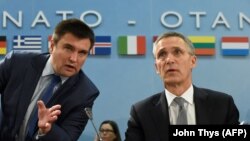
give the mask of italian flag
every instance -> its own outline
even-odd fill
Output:
[[[121,55],[144,55],[146,51],[146,40],[145,36],[119,36],[118,39],[118,53]]]
[[[215,37],[213,36],[189,36],[188,38],[190,39],[193,44],[195,48],[195,54],[198,55],[210,56],[215,55]]]

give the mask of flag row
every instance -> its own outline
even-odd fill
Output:
[[[224,36],[220,39],[221,43],[221,54],[227,56],[247,56],[249,53],[249,38],[246,36]],[[117,47],[118,51],[118,54],[123,55],[145,55],[146,51],[146,36],[118,36],[118,43]],[[8,50],[17,50],[37,52],[42,52],[42,37],[39,35],[33,36],[35,35],[14,35],[12,43],[12,47]],[[216,54],[215,46],[216,44],[216,36],[188,36],[195,48],[195,54],[197,55],[212,56]],[[89,55],[111,55],[112,42],[111,41],[111,36],[95,36],[95,42],[94,47],[90,50]],[[0,36],[0,55],[5,55],[7,52],[7,40],[6,36]],[[47,39],[48,43],[46,46],[46,50],[50,44],[51,34]],[[157,36],[153,36],[151,48],[153,44],[157,38]],[[152,48],[149,50],[152,51]]]

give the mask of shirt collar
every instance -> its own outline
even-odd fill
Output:
[[[193,85],[189,85],[191,86],[180,96],[183,98],[190,104],[191,104],[195,103],[193,101],[193,96],[194,92]],[[173,94],[166,89],[165,88],[165,93],[168,104],[169,107],[176,96],[177,98],[177,96]]]
[[[50,74],[55,74],[55,72],[52,65],[51,61],[51,57],[49,57],[48,61],[47,61],[43,71],[42,73],[42,77],[45,76],[52,75]],[[68,78],[69,77],[65,77],[61,76],[60,77],[62,81],[63,84]]]
[[[49,57],[48,61],[47,61],[43,71],[42,74],[42,76],[45,76],[50,75],[55,73],[52,66],[51,62],[51,58]]]

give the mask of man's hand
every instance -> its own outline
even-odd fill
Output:
[[[61,105],[55,105],[50,108],[46,108],[45,103],[44,105],[43,101],[39,100],[37,103],[38,107],[38,122],[39,134],[46,134],[51,130],[52,126],[52,125],[58,118],[58,117],[61,113]]]

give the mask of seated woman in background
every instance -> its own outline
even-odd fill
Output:
[[[99,134],[102,140],[100,141],[121,141],[121,138],[119,128],[116,122],[111,120],[106,120],[102,122],[99,128]],[[99,141],[101,140],[97,137],[99,136],[96,136],[94,141]]]

